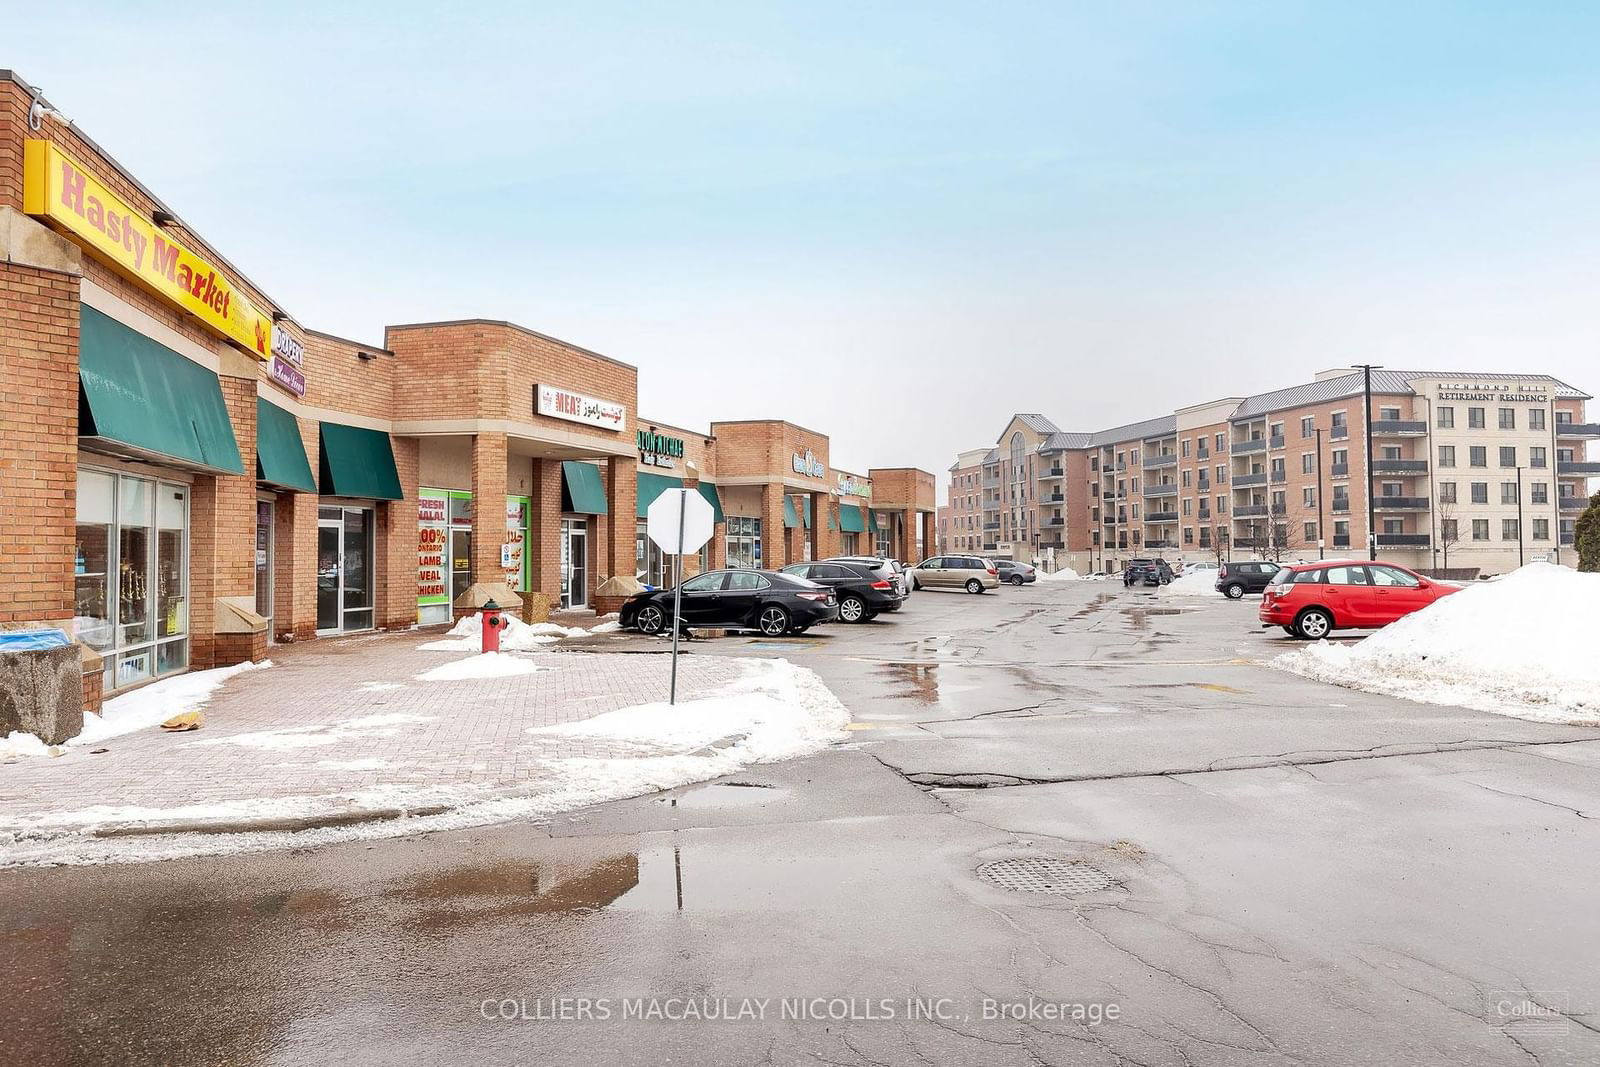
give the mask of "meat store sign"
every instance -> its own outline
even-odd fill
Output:
[[[626,428],[626,417],[624,405],[587,396],[549,385],[535,385],[535,412],[542,415],[619,432]]]

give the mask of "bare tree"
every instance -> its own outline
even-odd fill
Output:
[[[1435,511],[1438,521],[1438,542],[1442,555],[1442,570],[1447,572],[1449,568],[1448,560],[1450,549],[1462,540],[1457,514],[1456,501],[1452,499],[1448,501],[1441,499],[1435,504]]]

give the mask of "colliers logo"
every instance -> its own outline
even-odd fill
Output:
[[[792,467],[795,472],[809,477],[820,478],[825,475],[825,467],[815,456],[812,451],[807,450],[802,454],[797,452],[792,455]]]

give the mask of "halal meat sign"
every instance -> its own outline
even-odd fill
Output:
[[[534,385],[535,410],[538,414],[620,432],[626,427],[625,407],[621,404],[586,396],[557,387],[546,385]]]

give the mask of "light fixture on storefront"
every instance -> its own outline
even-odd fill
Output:
[[[152,220],[155,225],[163,228],[172,226],[179,223],[178,218],[172,213],[162,209],[157,209],[152,212]]]

